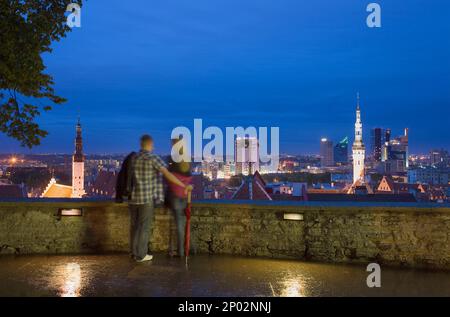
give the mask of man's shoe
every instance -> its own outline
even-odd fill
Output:
[[[138,260],[140,259],[136,259],[137,262],[144,262],[149,261],[153,259],[153,256],[148,254],[144,257],[145,258]]]

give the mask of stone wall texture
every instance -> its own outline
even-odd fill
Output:
[[[399,266],[450,269],[450,207],[421,207],[341,206],[337,207],[300,205],[292,206],[213,203],[198,203],[193,205],[192,228],[192,253],[227,254],[348,263],[366,263],[371,262]],[[120,252],[128,252],[129,219],[127,205],[109,202],[92,202],[88,201],[70,202],[0,202],[0,254],[54,254]],[[174,224],[171,213],[164,208],[156,209],[154,226],[149,247],[155,252],[166,252],[171,245],[175,245]],[[58,208],[83,208],[82,217],[58,217]],[[297,213],[303,216],[303,221],[284,220],[284,213]]]

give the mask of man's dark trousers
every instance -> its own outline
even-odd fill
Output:
[[[132,255],[138,260],[141,260],[148,254],[149,234],[152,226],[154,215],[154,208],[152,204],[129,204],[130,218],[130,246]]]

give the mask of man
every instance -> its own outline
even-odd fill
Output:
[[[143,135],[140,141],[141,150],[133,156],[131,165],[132,181],[131,196],[129,202],[129,207],[131,219],[130,224],[130,239],[132,255],[137,262],[151,261],[153,256],[148,253],[149,232],[154,216],[154,201],[159,197],[160,200],[163,193],[163,185],[159,178],[159,172],[170,182],[176,184],[181,187],[187,192],[192,190],[192,186],[186,185],[175,177],[174,175],[167,170],[166,165],[159,156],[152,154],[153,148],[153,141],[152,137],[148,135]]]

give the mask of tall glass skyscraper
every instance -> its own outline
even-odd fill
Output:
[[[329,167],[334,165],[333,148],[333,142],[332,141],[322,137],[320,146],[321,166],[324,167]]]
[[[334,159],[335,163],[340,164],[347,164],[348,162],[348,146],[349,142],[348,137],[346,137],[334,146]]]
[[[385,141],[385,133],[384,129],[380,128],[375,128],[371,130],[371,153],[373,160],[377,162],[381,162],[382,160],[382,146],[384,145]]]

